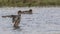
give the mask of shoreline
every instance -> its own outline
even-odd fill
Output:
[[[0,7],[1,8],[26,8],[24,7],[28,8],[35,7],[40,7],[38,8],[43,7],[60,7],[60,6],[54,6],[51,5],[47,6],[35,6],[27,7],[29,6],[22,7],[24,6],[20,7],[15,7],[17,6],[14,7],[10,6],[6,6]]]

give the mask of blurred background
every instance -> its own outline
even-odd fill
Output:
[[[5,6],[16,7],[22,7],[29,6],[27,7],[34,6],[52,6],[50,5],[55,6],[60,6],[60,0],[0,0],[0,8],[1,6]]]

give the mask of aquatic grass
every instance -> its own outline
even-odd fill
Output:
[[[0,0],[0,7],[3,6],[10,6],[15,7],[15,6],[19,7],[30,6],[28,7],[33,6],[46,6],[51,5],[56,6],[60,6],[60,0],[31,0],[33,1],[26,0],[24,4],[23,1],[24,0]]]

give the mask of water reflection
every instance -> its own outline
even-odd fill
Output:
[[[18,11],[18,10],[22,10],[23,12],[25,10],[33,9],[33,14],[32,15],[22,14],[22,16],[21,16],[22,18],[21,18],[21,24],[20,24],[20,27],[21,29],[20,29],[21,31],[18,32],[19,29],[17,30],[15,32],[13,31],[13,32],[11,32],[11,34],[13,33],[14,34],[16,33],[17,34],[18,33],[18,34],[35,34],[36,33],[36,34],[40,34],[40,32],[52,32],[53,33],[53,30],[54,32],[60,32],[60,7],[40,7],[40,8],[38,7],[39,8],[31,7],[31,8],[29,8],[27,7],[27,8],[26,7],[25,8],[10,8],[11,9],[1,8],[0,10],[1,10],[0,12],[2,11],[2,14],[1,15],[8,15],[8,14],[11,15],[11,14],[16,14],[16,11]],[[0,23],[2,24],[1,28],[0,29],[2,28],[2,26],[5,28],[6,28],[6,32],[9,32],[12,31],[11,28],[12,28],[12,25],[11,25],[12,23],[8,21],[11,21],[11,19],[9,20],[1,18],[2,19]],[[8,23],[9,27],[11,26],[11,28],[10,29],[5,27],[7,27],[7,23]],[[4,33],[5,31],[3,31],[3,29],[2,30]],[[5,20],[4,22],[3,20]],[[11,30],[9,31],[9,30]],[[1,9],[2,9],[2,10]],[[11,13],[12,12],[12,13]],[[10,25],[9,24],[10,24]]]

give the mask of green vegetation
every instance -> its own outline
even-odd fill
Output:
[[[5,6],[7,6],[16,7],[14,6],[18,7],[31,6],[47,6],[51,5],[56,6],[56,5],[60,6],[60,0],[0,0],[0,7]]]

